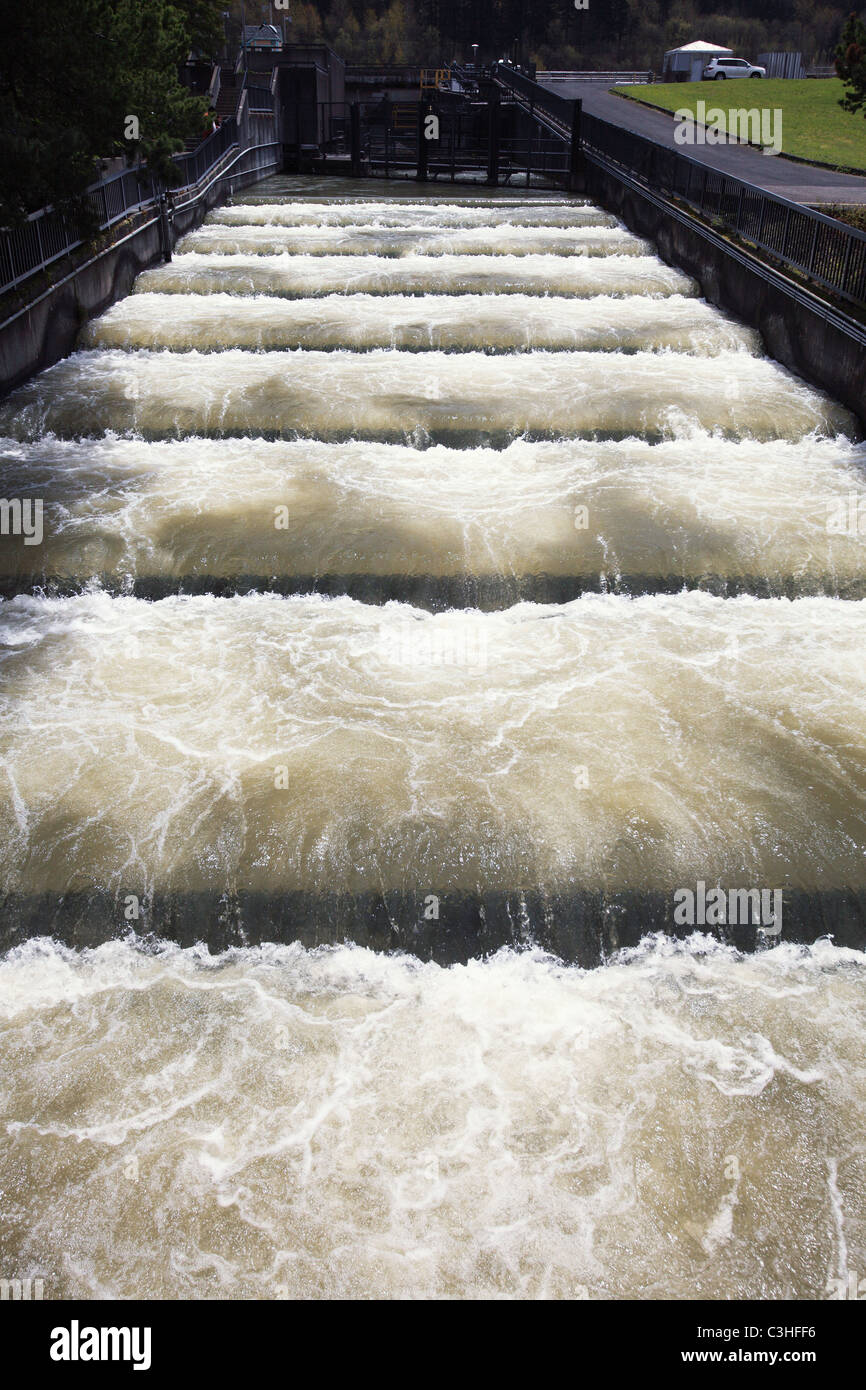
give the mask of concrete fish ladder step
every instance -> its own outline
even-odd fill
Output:
[[[759,335],[737,324],[704,301],[676,295],[665,298],[599,296],[587,299],[522,296],[405,296],[337,295],[320,299],[290,300],[266,295],[239,299],[228,294],[170,296],[143,292],[122,300],[85,329],[81,341],[84,347],[190,350],[328,348],[509,352],[536,349],[623,351],[674,350],[712,356],[738,348],[756,355],[761,351]]]
[[[98,890],[25,896],[0,894],[0,953],[11,950],[34,937],[49,937],[79,951],[130,936],[168,940],[187,948],[203,943],[214,953],[272,942],[297,942],[308,949],[347,944],[386,953],[401,952],[446,966],[494,955],[498,950],[539,948],[565,962],[590,970],[607,962],[615,953],[635,947],[653,932],[681,941],[697,932],[741,952],[763,951],[777,945],[806,944],[829,938],[836,946],[863,950],[866,945],[866,891],[783,892],[778,923],[773,920],[774,902],[765,925],[761,919],[764,905],[726,891],[724,923],[682,923],[673,919],[678,906],[671,893],[546,892],[533,888],[488,894],[407,892],[349,894],[329,893],[199,893],[113,894]],[[701,917],[698,885],[693,885],[696,899],[694,917]],[[705,885],[704,917],[712,888]],[[722,910],[713,898],[711,915]]]
[[[441,229],[538,228],[544,230],[555,228],[574,230],[592,227],[616,227],[620,225],[614,216],[593,205],[569,201],[557,203],[523,201],[509,205],[500,201],[480,205],[469,201],[451,202],[413,202],[364,200],[321,202],[294,199],[283,203],[270,202],[248,203],[237,199],[233,205],[214,209],[208,216],[204,225],[209,228],[219,226],[242,228],[258,226],[295,228],[308,227],[376,227],[399,230],[411,225]]]
[[[527,294],[589,297],[600,294],[637,295],[697,294],[695,283],[684,273],[661,263],[655,256],[611,255],[603,257],[534,255],[463,256],[459,255],[385,257],[381,256],[327,256],[178,254],[172,262],[143,272],[136,281],[136,292],[254,295],[280,295],[293,298],[334,294]]]
[[[436,256],[516,256],[535,255],[604,257],[608,255],[645,257],[651,253],[650,243],[617,226],[543,227],[519,227],[507,226],[460,228],[405,225],[396,229],[376,226],[324,227],[226,226],[207,224],[178,243],[178,253],[261,255],[363,256],[402,257],[410,255]]]
[[[866,890],[866,670],[866,602],[729,599],[692,593],[636,599],[592,595],[562,606],[519,605],[504,612],[429,614],[394,602],[381,609],[344,598],[172,598],[156,604],[95,594],[71,600],[16,598],[0,608],[0,882],[12,902],[81,893],[165,901],[187,894],[275,901],[294,894],[462,896],[475,900],[537,888],[548,896],[674,893],[703,883],[728,889],[820,894]]]
[[[0,407],[0,432],[30,440],[47,431],[66,438],[132,432],[154,439],[190,435],[260,435],[472,444],[518,436],[677,436],[696,429],[720,431],[734,437],[798,439],[812,432],[856,434],[856,424],[847,411],[776,364],[741,352],[724,352],[710,359],[679,353],[612,354],[538,351],[516,355],[416,353],[376,350],[365,353],[307,351],[256,353],[233,350],[214,354],[104,351],[79,352],[16,391]]]
[[[504,607],[521,600],[561,603],[593,589],[630,593],[669,592],[696,586],[721,594],[862,596],[866,575],[866,447],[843,438],[737,443],[699,432],[654,446],[640,440],[513,442],[505,449],[414,448],[376,443],[193,438],[156,444],[131,439],[0,441],[0,497],[18,502],[24,527],[0,541],[0,592],[7,595],[56,584],[60,592],[76,592],[96,579],[113,591],[158,599],[174,592],[222,594],[247,591],[346,593],[372,603],[397,599],[427,608]]]

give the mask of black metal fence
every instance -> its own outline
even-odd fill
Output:
[[[247,85],[245,89],[247,94],[248,104],[248,110],[255,112],[272,112],[274,108],[274,96],[269,88]]]
[[[180,174],[179,187],[188,187],[197,183],[221,160],[227,151],[238,143],[238,131],[236,119],[231,117],[226,120],[193,151],[175,158]]]
[[[590,115],[582,116],[582,140],[584,149],[614,163],[651,189],[681,201],[771,257],[861,309],[866,307],[866,234],[835,219],[722,172],[677,151]]]
[[[574,119],[575,101],[564,97],[541,86],[504,62],[499,62],[493,71],[497,82],[530,104],[534,111],[547,115],[562,131],[570,139]]]
[[[315,143],[326,161],[353,157],[352,110],[355,105],[357,171],[380,177],[519,185],[538,184],[561,186],[570,178],[570,142],[530,117],[528,112],[515,104],[483,101],[444,91],[423,102],[382,100],[356,103],[319,103],[316,119]],[[312,115],[308,137],[313,142]]]
[[[19,227],[0,229],[0,294],[5,292],[82,244],[82,229],[75,219],[50,207],[33,214]],[[147,170],[130,169],[91,186],[84,195],[97,232],[106,230],[128,215],[156,204],[158,193]],[[175,157],[180,177],[179,188],[196,185],[238,142],[237,122],[231,117],[191,152]]]

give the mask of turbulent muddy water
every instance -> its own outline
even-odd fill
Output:
[[[829,1281],[864,1266],[863,955],[821,945],[804,954],[789,946],[741,960],[713,942],[676,948],[646,943],[639,952],[603,970],[584,973],[526,953],[447,969],[344,947],[311,954],[290,946],[231,952],[218,960],[172,948],[148,955],[120,942],[78,955],[31,944],[0,965],[0,1004],[6,1064],[17,1076],[4,1105],[6,1140],[1,1156],[3,1250],[15,1269],[43,1272],[48,1290],[69,1297],[304,1297],[825,1298]]]
[[[78,351],[0,404],[0,753],[0,1277],[43,1278],[47,1297],[314,1297],[821,1298],[866,1262],[866,1070],[863,1063],[866,874],[866,452],[851,415],[764,356],[759,337],[701,300],[696,286],[603,212],[580,200],[273,179],[219,210],[83,334]],[[675,917],[676,894],[706,888],[782,895],[774,921]]]

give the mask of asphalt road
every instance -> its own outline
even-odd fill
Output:
[[[866,203],[866,179],[796,162],[779,156],[768,156],[753,148],[738,143],[683,147],[674,142],[674,122],[672,116],[612,94],[603,83],[567,82],[546,82],[548,89],[568,98],[581,98],[585,111],[632,131],[672,147],[694,159],[792,200],[809,204],[832,203]],[[756,104],[760,91],[755,85],[741,82],[720,84],[717,105],[742,107]],[[866,125],[864,121],[864,149],[866,145]]]

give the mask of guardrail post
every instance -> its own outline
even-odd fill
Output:
[[[494,92],[491,96],[488,105],[489,120],[488,125],[488,155],[487,184],[496,187],[499,182],[500,161],[501,111],[498,93]],[[453,163],[453,137],[452,139],[452,165]]]
[[[418,104],[417,138],[416,180],[425,183],[428,179],[428,141],[425,133],[426,119],[429,109],[429,103],[421,100]]]
[[[361,176],[361,139],[360,108],[358,102],[353,102],[350,107],[350,135],[351,169],[352,177],[357,178]]]
[[[583,175],[583,160],[581,138],[582,104],[581,99],[576,99],[573,107],[568,182],[568,190],[572,192],[577,191],[581,188]]]
[[[164,261],[171,262],[172,256],[171,234],[168,217],[166,193],[161,191],[159,201],[159,211],[158,216],[161,248]]]

